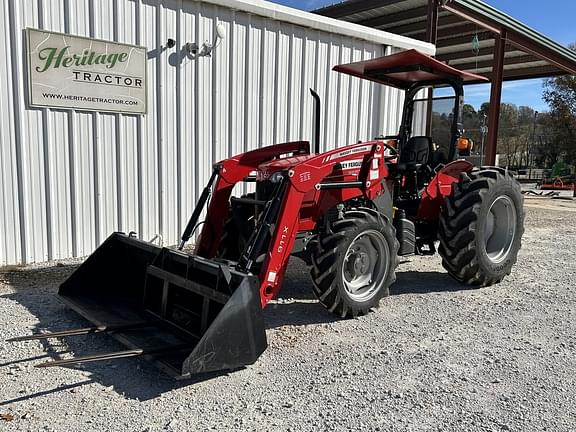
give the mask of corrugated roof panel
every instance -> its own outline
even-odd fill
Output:
[[[510,16],[479,0],[450,0],[440,3],[437,45],[437,56],[441,59],[444,54],[449,53],[465,52],[466,48],[472,48],[472,35],[469,30],[476,28],[481,39],[479,48],[488,55],[487,48],[494,46],[494,34],[505,28],[507,34],[507,43],[515,49],[539,57],[550,65],[546,70],[555,75],[565,73],[576,73],[576,52],[554,41]],[[373,27],[382,28],[393,33],[424,39],[426,34],[427,8],[427,0],[400,0],[389,3],[385,1],[380,3],[371,1],[361,2],[349,1],[317,10],[315,13],[339,17],[343,20],[349,20]],[[528,65],[525,77],[530,78],[535,70]],[[513,79],[521,78],[521,73],[514,73]],[[519,63],[515,63],[514,70],[521,70]],[[545,74],[544,70],[536,71],[538,76]],[[471,57],[464,53],[461,59],[467,59]],[[451,61],[456,60],[453,55],[449,57]],[[468,62],[461,60],[461,65]],[[403,11],[397,16],[398,11]]]

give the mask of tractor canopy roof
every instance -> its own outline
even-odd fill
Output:
[[[403,89],[407,89],[415,84],[438,86],[445,85],[447,80],[455,80],[463,83],[470,82],[480,82],[489,81],[485,77],[456,69],[429,56],[412,49],[398,53],[369,60],[335,66],[333,70],[361,78]]]

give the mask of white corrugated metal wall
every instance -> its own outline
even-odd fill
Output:
[[[378,34],[373,41],[349,36],[354,30],[323,18],[254,0],[226,1],[227,6],[217,6],[216,2],[131,0],[0,0],[0,43],[5,55],[0,57],[0,72],[3,83],[0,93],[0,265],[34,262],[88,255],[113,231],[136,231],[147,240],[160,233],[166,244],[175,244],[215,161],[246,150],[283,141],[310,138],[312,125],[312,101],[307,88],[316,88],[322,98],[322,141],[326,149],[372,138],[375,134],[396,132],[400,93],[330,71],[334,64],[380,56],[392,47],[381,44],[385,33],[371,30],[366,34]],[[148,115],[142,116],[27,108],[24,29],[30,27],[146,46],[148,50]],[[211,41],[218,21],[226,26],[227,36],[210,58],[181,59],[179,47],[188,41]],[[410,47],[412,42],[406,38],[390,37],[395,46]],[[163,50],[168,37],[177,39],[177,48]],[[413,46],[430,51],[431,47],[414,41]],[[247,6],[252,13],[240,11]]]

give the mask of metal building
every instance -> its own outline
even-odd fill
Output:
[[[175,244],[215,161],[256,147],[311,137],[312,103],[307,88],[316,88],[322,99],[322,144],[328,149],[396,131],[401,96],[397,90],[383,88],[330,71],[335,64],[371,58],[402,49],[414,48],[433,54],[434,45],[257,0],[158,1],[136,0],[1,0],[0,5],[0,43],[5,54],[0,59],[0,265],[26,263],[89,255],[112,231],[135,231],[146,240],[159,234],[166,245]],[[146,47],[146,115],[84,111],[79,109],[37,107],[30,104],[27,52],[27,27]],[[212,41],[219,22],[227,34],[209,56],[192,58],[183,51],[185,43]],[[168,39],[175,39],[175,47],[168,47]]]

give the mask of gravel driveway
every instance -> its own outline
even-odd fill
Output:
[[[356,320],[336,320],[313,299],[307,268],[294,258],[280,299],[265,310],[269,347],[256,364],[239,371],[196,382],[177,382],[159,374],[155,368],[142,360],[127,359],[68,368],[37,369],[32,366],[68,351],[80,355],[123,348],[106,335],[94,335],[47,342],[4,343],[4,339],[44,329],[59,330],[88,324],[54,298],[59,283],[76,268],[78,261],[49,266],[33,266],[0,273],[0,431],[160,431],[235,430],[298,431],[323,430],[440,431],[576,431],[576,202],[526,198],[526,231],[518,264],[511,275],[497,286],[471,290],[464,289],[444,273],[438,257],[410,257],[401,264],[392,296],[383,300],[378,311]]]

